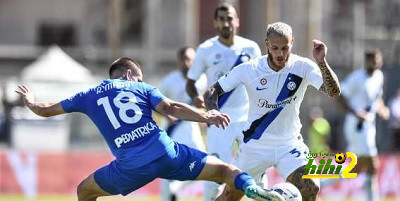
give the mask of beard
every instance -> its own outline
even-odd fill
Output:
[[[284,61],[284,64],[283,65],[279,65],[275,63],[275,59],[277,59],[273,57],[273,56],[269,51],[268,49],[267,53],[269,62],[274,66],[276,67],[283,68],[285,66],[289,59],[290,53],[286,56],[286,58],[281,59],[280,57],[279,59]]]
[[[232,36],[232,32],[229,28],[227,29],[223,29],[223,28],[219,30],[219,33],[220,37],[225,38],[223,39],[228,39]]]

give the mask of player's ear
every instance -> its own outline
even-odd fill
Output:
[[[129,81],[133,81],[132,74],[132,72],[129,68],[124,75],[124,78]]]
[[[294,36],[292,36],[291,39],[291,46],[293,46],[294,42]]]
[[[234,21],[235,19],[235,22],[236,28],[240,27],[240,19],[237,17],[235,17]]]

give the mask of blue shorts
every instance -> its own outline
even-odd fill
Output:
[[[142,187],[157,178],[162,178],[166,179],[183,181],[196,179],[204,167],[205,166],[207,154],[198,150],[186,146],[186,145],[175,143],[174,149],[175,147],[176,154],[173,156],[166,154],[151,162],[140,167],[130,168],[122,168],[114,159],[110,164],[95,171],[94,178],[97,184],[105,191],[113,195],[121,194],[126,195]]]

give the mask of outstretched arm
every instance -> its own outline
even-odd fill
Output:
[[[48,102],[38,102],[40,103],[35,102],[35,100],[33,92],[27,87],[23,85],[19,85],[17,90],[14,91],[19,94],[23,101],[25,105],[26,106],[33,112],[38,115],[44,117],[49,117],[61,114],[64,114],[65,112],[62,108],[60,102],[56,103]]]
[[[206,112],[193,107],[187,104],[173,101],[167,98],[166,98],[159,103],[158,103],[155,109],[158,112],[165,115],[170,115],[180,119],[191,121],[202,122],[215,125],[224,129],[229,125],[230,121],[229,116],[226,114],[220,113],[215,110],[211,110]]]
[[[205,105],[208,111],[209,110],[214,110],[212,109],[218,110],[218,97],[224,93],[225,93],[218,82],[217,82],[209,89],[205,92],[204,97]]]
[[[323,79],[323,83],[320,89],[319,90],[326,93],[328,95],[332,97],[338,98],[339,97],[341,92],[340,89],[339,79],[338,78],[334,72],[330,67],[327,62],[325,56],[326,58],[327,49],[326,45],[322,42],[318,40],[313,40],[313,44],[314,46],[313,51],[313,55],[321,71]]]

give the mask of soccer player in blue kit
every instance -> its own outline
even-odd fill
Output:
[[[95,201],[98,197],[121,194],[126,195],[138,189],[157,178],[162,178],[176,180],[207,180],[226,184],[242,191],[249,197],[258,200],[284,200],[277,192],[265,190],[255,184],[254,179],[234,166],[223,162],[217,158],[200,151],[175,142],[160,128],[152,118],[152,109],[165,115],[171,115],[181,119],[206,123],[225,128],[230,122],[229,116],[214,110],[206,112],[198,110],[186,104],[173,101],[165,97],[154,87],[142,81],[142,74],[139,64],[130,58],[119,58],[113,62],[109,68],[110,79],[105,80],[97,86],[75,95],[60,102],[35,102],[34,94],[25,85],[19,85],[16,91],[21,97],[25,105],[36,114],[43,117],[48,117],[71,112],[80,112],[86,114],[98,128],[116,159],[109,164],[96,170],[81,182],[77,188],[78,201]],[[217,200],[228,200],[223,195]]]

